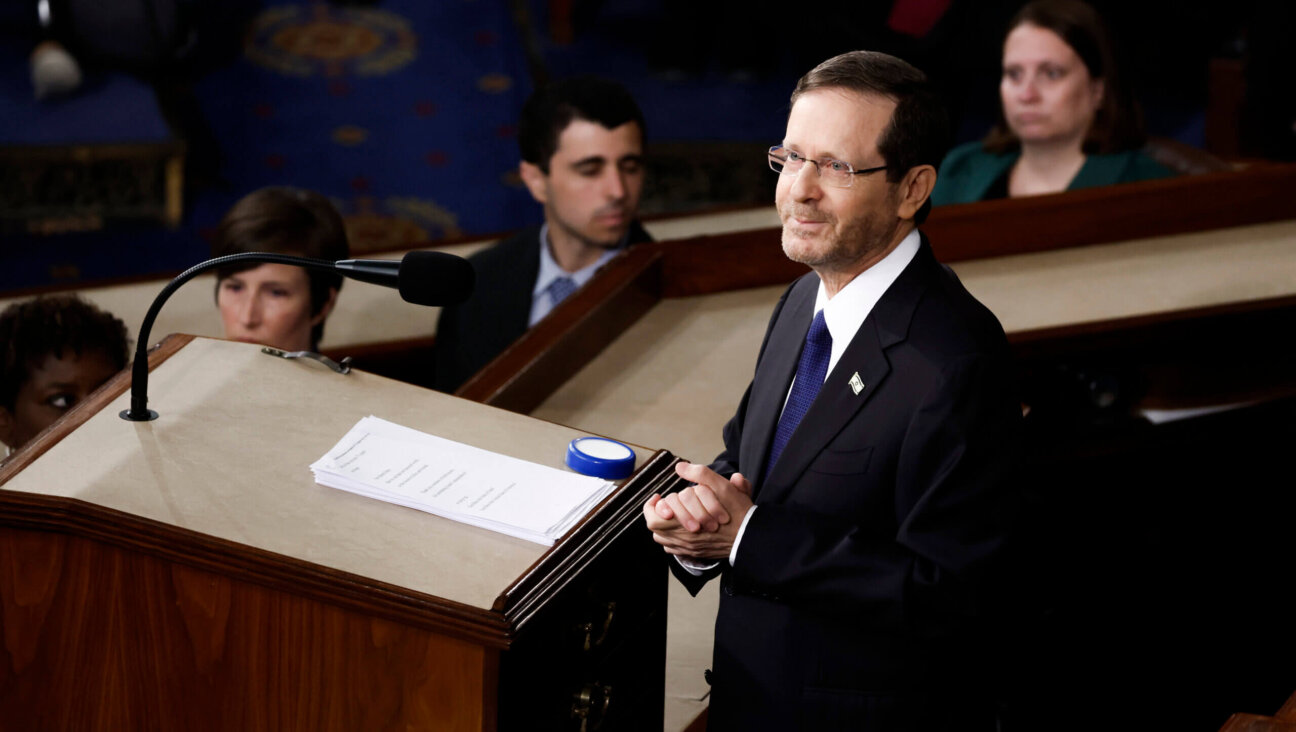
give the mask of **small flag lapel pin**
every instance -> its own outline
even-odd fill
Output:
[[[857,371],[855,372],[851,378],[849,384],[855,395],[859,395],[863,391],[866,386]]]

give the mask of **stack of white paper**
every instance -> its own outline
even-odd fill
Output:
[[[310,466],[317,483],[432,513],[444,517],[550,546],[616,487],[614,483],[524,461],[448,440],[369,416],[359,421],[333,449]]]

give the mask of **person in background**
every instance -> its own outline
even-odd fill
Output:
[[[527,331],[562,300],[590,279],[601,266],[630,244],[651,240],[636,219],[644,181],[643,160],[644,122],[642,112],[628,91],[616,82],[588,75],[559,81],[537,91],[525,102],[519,122],[520,176],[533,198],[543,206],[544,225],[530,228],[470,257],[477,277],[474,295],[460,306],[444,308],[437,325],[434,384],[437,389],[451,393]]]
[[[11,305],[0,314],[0,441],[11,451],[21,447],[126,366],[130,354],[126,326],[121,320],[73,294],[43,296]]]
[[[1095,10],[1079,0],[1040,0],[1027,4],[1013,19],[1003,47],[1000,121],[984,140],[959,146],[945,156],[932,198],[935,205],[1034,195],[1171,176],[1172,172],[1139,151],[1145,140],[1138,106],[1118,75],[1109,36]]]
[[[275,347],[286,351],[317,350],[323,335],[324,323],[335,306],[342,281],[340,274],[280,264],[237,263],[217,269],[216,299],[226,338]],[[335,261],[349,258],[349,247],[344,224],[337,210],[323,195],[310,191],[285,187],[270,187],[257,190],[238,201],[222,219],[212,249],[213,257],[249,252],[267,252]]]

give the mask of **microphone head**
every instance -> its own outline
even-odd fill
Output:
[[[428,306],[439,306],[456,305],[466,301],[473,291],[476,275],[472,264],[465,259],[448,253],[432,251],[414,251],[406,254],[401,261],[398,278],[398,289],[401,296],[406,302]]]

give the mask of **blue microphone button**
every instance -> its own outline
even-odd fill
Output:
[[[598,437],[581,437],[571,441],[567,450],[566,465],[578,473],[610,480],[616,480],[628,477],[633,473],[635,462],[635,455],[632,449],[619,441]]]

